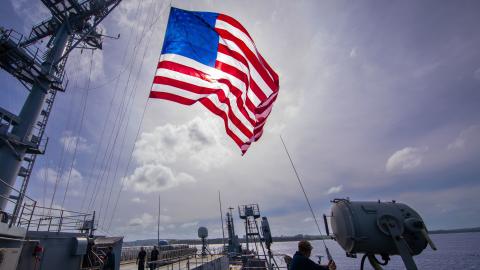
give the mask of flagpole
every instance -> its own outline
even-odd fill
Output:
[[[158,201],[158,215],[157,232],[157,244],[159,247],[160,241],[160,217],[161,209],[160,198],[160,194],[159,192]]]
[[[223,251],[225,251],[225,234],[224,229],[223,216],[222,207],[220,191],[219,189],[218,194],[219,202],[220,214],[222,229],[222,237],[223,247]]]

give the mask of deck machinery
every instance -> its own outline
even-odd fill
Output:
[[[267,217],[262,217],[260,227],[257,221],[261,216],[258,204],[240,205],[238,209],[240,219],[244,220],[245,228],[245,239],[246,249],[241,252],[241,254],[243,269],[267,269],[271,270],[275,269],[279,269],[278,265],[270,248],[272,243],[272,238]],[[235,234],[233,228],[233,220],[230,212],[230,215],[227,214],[227,228],[229,231],[229,244],[228,251],[242,249],[238,242],[238,238]],[[229,256],[231,257],[235,257],[235,253]]]
[[[100,238],[93,235],[95,228],[95,213],[81,213],[37,205],[36,201],[26,195],[27,189],[37,155],[44,154],[48,143],[48,138],[44,138],[45,129],[58,91],[62,92],[67,89],[68,81],[65,70],[68,57],[71,51],[76,48],[93,49],[102,49],[103,37],[99,25],[122,0],[40,0],[51,13],[51,17],[32,28],[29,36],[24,36],[17,32],[0,27],[0,67],[18,80],[30,92],[18,116],[0,107],[0,256],[4,259],[0,260],[0,269],[31,269],[32,265],[38,269],[76,269],[101,266],[101,249],[92,255],[87,252]],[[49,39],[44,51],[34,46],[36,42]],[[109,241],[114,248],[120,250],[122,238]],[[102,243],[109,242],[103,239]]]

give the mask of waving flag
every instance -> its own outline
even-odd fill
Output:
[[[250,35],[240,23],[227,15],[208,12],[195,12],[172,8],[170,14],[160,59],[149,98],[156,98],[168,100],[187,105],[191,105],[197,102],[202,104],[209,110],[223,119],[227,133],[241,149],[244,154],[253,141],[257,141],[261,136],[268,116],[277,97],[279,88],[279,77],[259,53]]]

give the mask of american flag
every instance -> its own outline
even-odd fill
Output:
[[[273,104],[277,97],[279,88],[279,77],[258,51],[253,40],[247,31],[238,21],[227,15],[209,12],[194,12],[175,8],[171,8],[162,50],[152,88],[150,94],[150,98],[164,99],[190,106],[198,101],[210,111],[223,119],[227,133],[240,148],[243,154],[247,151],[252,142],[256,141],[261,137],[265,123],[272,109]]]

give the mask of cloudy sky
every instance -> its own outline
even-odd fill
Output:
[[[108,35],[122,34],[119,40],[105,39],[104,51],[74,51],[68,62],[70,85],[66,93],[59,93],[46,133],[51,140],[46,155],[38,158],[28,193],[41,203],[49,205],[57,181],[54,206],[61,206],[68,181],[65,209],[98,211],[101,232],[124,236],[129,240],[156,237],[157,197],[161,197],[161,232],[163,238],[196,237],[197,226],[208,226],[212,238],[221,236],[217,191],[221,191],[224,209],[248,203],[259,203],[262,214],[268,216],[274,235],[317,233],[279,137],[280,133],[285,140],[317,214],[327,213],[332,198],[349,197],[353,200],[397,200],[408,204],[421,214],[430,229],[437,229],[480,226],[480,53],[480,3],[476,1],[186,1],[174,0],[171,5],[184,9],[225,13],[239,20],[249,31],[263,55],[280,76],[280,93],[261,140],[252,146],[244,157],[224,132],[222,122],[199,105],[188,107],[161,100],[146,101],[161,47],[170,5],[169,1],[145,0],[125,0],[101,25]],[[32,25],[49,16],[39,0],[11,0],[4,3],[0,12],[0,25],[28,34]],[[3,87],[0,104],[16,114],[28,92],[8,74],[0,72],[0,83]],[[113,209],[118,197],[118,208]]]

